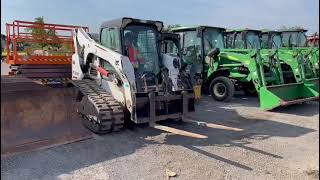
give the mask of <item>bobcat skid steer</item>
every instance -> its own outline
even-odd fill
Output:
[[[162,52],[163,37],[161,31],[163,27],[163,23],[159,21],[153,21],[128,18],[122,18],[102,23],[100,30],[99,42],[94,41],[82,28],[74,30],[74,38],[75,53],[72,57],[72,84],[76,86],[79,94],[77,98],[78,104],[77,111],[82,116],[82,120],[85,127],[98,134],[102,134],[122,129],[125,120],[129,119],[135,123],[149,123],[152,127],[158,121],[169,119],[181,119],[189,112],[194,110],[194,95],[191,87],[185,85],[189,83],[181,83],[184,75],[179,71],[180,65],[180,61],[179,56],[173,56]]]

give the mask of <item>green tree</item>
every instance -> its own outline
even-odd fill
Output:
[[[169,32],[170,29],[178,27],[182,27],[181,26],[180,24],[171,24],[169,25],[163,29],[163,32]]]
[[[56,32],[55,31],[51,29],[47,30],[45,28],[45,24],[44,17],[42,16],[40,17],[36,17],[34,22],[36,23],[34,26],[34,27],[26,29],[28,30],[26,31],[31,32],[32,38],[38,42],[39,43],[33,43],[32,46],[37,48],[52,47],[50,48],[55,47],[59,48],[61,47],[60,42],[60,40],[56,34]],[[56,43],[48,43],[48,41],[52,41]]]

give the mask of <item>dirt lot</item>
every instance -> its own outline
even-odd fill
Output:
[[[92,139],[59,147],[7,157],[1,159],[1,178],[6,179],[129,179],[166,179],[166,168],[178,174],[171,179],[271,179],[319,179],[319,173],[319,103],[315,101],[309,103],[282,108],[272,112],[261,112],[258,108],[258,99],[237,94],[232,103],[221,103],[213,101],[210,97],[204,97],[196,106],[197,111],[189,116],[194,120],[240,128],[244,131],[238,132],[214,128],[201,127],[191,123],[164,122],[169,126],[208,136],[208,139],[197,139],[164,132],[144,126],[139,126],[116,133],[103,136],[96,136]]]

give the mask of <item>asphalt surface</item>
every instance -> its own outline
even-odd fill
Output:
[[[244,129],[239,132],[215,128],[201,127],[189,122],[163,122],[168,126],[207,136],[207,139],[199,139],[168,133],[145,126],[136,126],[132,129],[127,129],[123,131],[102,136],[96,136],[92,139],[48,149],[1,158],[1,178],[6,179],[119,179],[166,179],[166,169],[175,172],[176,176],[170,178],[183,180],[194,179],[294,179],[319,179],[319,103],[315,101],[307,103],[280,108],[271,112],[263,112],[258,109],[258,99],[254,97],[247,97],[240,94],[235,96],[230,104],[213,101],[210,97],[203,97],[196,105],[196,111],[190,115],[189,119]]]

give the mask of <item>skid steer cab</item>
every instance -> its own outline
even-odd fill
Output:
[[[189,112],[194,110],[194,96],[192,88],[188,86],[189,78],[179,71],[180,65],[180,45],[178,36],[163,35],[161,31],[163,27],[163,23],[159,21],[141,20],[126,17],[102,23],[99,34],[99,42],[93,40],[82,28],[75,30],[74,35],[75,54],[72,57],[72,82],[80,92],[78,98],[79,104],[77,110],[83,118],[84,125],[95,133],[104,133],[118,130],[123,127],[125,119],[130,119],[136,123],[148,123],[152,125],[158,121],[169,119],[180,119]],[[170,53],[175,51],[178,53]]]

